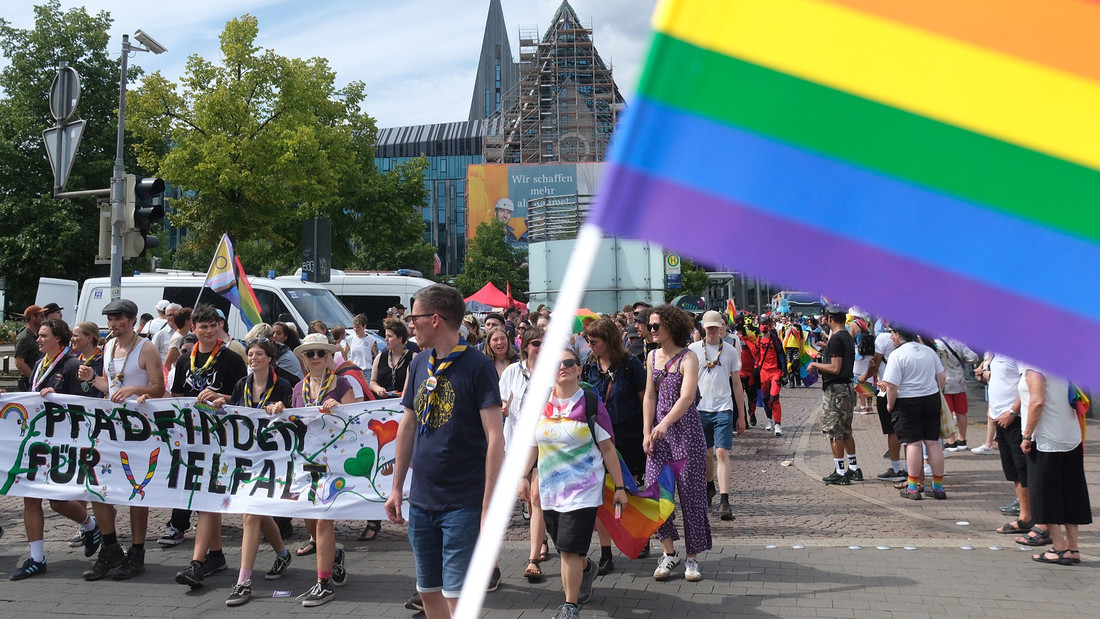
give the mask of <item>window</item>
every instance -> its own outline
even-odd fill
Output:
[[[491,100],[490,89],[486,88],[485,91],[485,108],[486,112],[487,112],[493,109],[491,105]]]
[[[286,307],[274,292],[266,290],[255,290],[256,297],[260,305],[262,321],[268,324],[272,324],[280,319],[279,317],[288,312]]]
[[[374,296],[345,294],[338,298],[353,315],[364,314],[368,320],[368,329],[374,330],[380,328],[389,308],[401,302],[400,296]]]
[[[439,169],[441,173],[446,173],[447,171],[447,161],[445,158],[439,160]]]

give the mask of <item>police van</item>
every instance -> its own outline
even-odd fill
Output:
[[[435,283],[423,277],[419,271],[404,269],[393,271],[344,271],[333,269],[330,275],[330,281],[320,285],[330,290],[352,315],[364,314],[368,320],[368,328],[372,330],[380,328],[389,308],[401,304],[407,309],[411,309],[413,296],[418,290]],[[295,275],[276,278],[276,281],[299,282],[302,270],[298,270]]]

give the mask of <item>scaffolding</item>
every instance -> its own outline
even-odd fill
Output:
[[[591,28],[582,26],[573,10],[565,0],[554,15],[553,22],[540,40],[537,30],[520,30],[520,79],[518,85],[503,98],[508,104],[488,118],[483,152],[488,163],[519,163],[600,162],[605,158],[617,118],[624,106],[624,101],[613,79],[611,67],[603,62],[594,46]]]

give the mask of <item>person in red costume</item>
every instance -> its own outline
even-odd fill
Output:
[[[769,421],[764,430],[772,429],[774,423],[774,436],[782,436],[781,422],[782,418],[782,409],[779,399],[782,381],[785,375],[786,362],[785,355],[779,336],[774,329],[773,318],[767,314],[760,318],[759,336],[755,344],[756,368],[759,372],[759,384],[765,411]]]

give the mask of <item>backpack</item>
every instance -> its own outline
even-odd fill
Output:
[[[857,353],[862,357],[867,358],[872,357],[875,353],[875,338],[870,332],[862,331],[858,334],[857,345]]]
[[[362,388],[364,395],[364,401],[370,401],[375,400],[376,396],[370,388],[369,383],[366,379],[363,370],[350,361],[346,361],[335,370],[336,375],[342,377],[346,377],[359,383]]]

